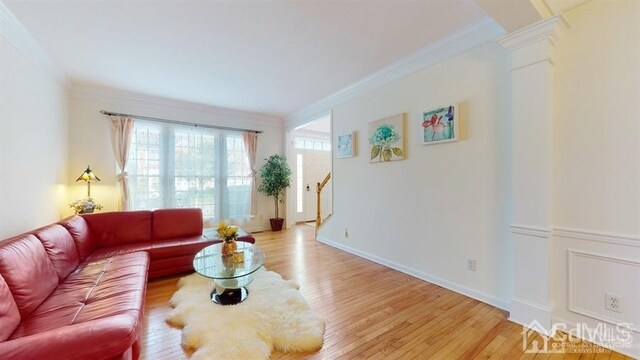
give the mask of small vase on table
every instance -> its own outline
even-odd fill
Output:
[[[228,225],[223,222],[218,224],[217,231],[218,237],[223,240],[221,255],[224,256],[233,255],[235,250],[237,249],[236,239],[238,235],[238,227]]]
[[[235,250],[237,250],[237,245],[235,239],[231,238],[232,239],[225,239],[222,246],[222,250],[221,252],[222,256],[224,256],[233,255]]]

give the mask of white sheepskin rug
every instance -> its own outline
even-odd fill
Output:
[[[300,352],[315,351],[322,347],[325,325],[323,320],[314,315],[303,297],[298,290],[299,286],[293,281],[286,281],[277,273],[260,269],[255,274],[254,281],[248,286],[249,296],[244,302],[236,305],[224,306],[213,303],[210,299],[210,294],[214,287],[213,280],[194,274],[181,278],[176,293],[172,296],[170,303],[173,309],[167,321],[170,325],[182,328],[182,344],[185,348],[195,350],[191,359],[268,359],[273,349],[283,352]]]

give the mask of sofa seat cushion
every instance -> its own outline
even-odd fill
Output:
[[[34,231],[33,233],[42,243],[46,251],[48,256],[52,263],[58,276],[59,280],[63,280],[67,276],[79,265],[79,256],[73,239],[70,233],[60,224],[53,224]]]
[[[144,252],[135,252],[108,258],[84,262],[59,285],[51,295],[29,316],[23,319],[9,339],[15,339],[68,326],[121,315],[137,319],[136,323],[141,321],[149,260],[148,254]],[[132,338],[130,346],[136,338]]]
[[[141,243],[127,244],[118,246],[99,248],[94,251],[87,259],[87,261],[96,261],[102,259],[107,259],[119,255],[127,254],[135,252],[147,251],[151,249],[152,243],[150,242],[143,242]]]
[[[26,234],[0,242],[0,273],[6,282],[13,296],[14,300],[23,319],[32,313],[57,287],[59,279],[42,243],[32,234]]]
[[[4,279],[1,275],[0,278],[0,342],[5,341],[17,327],[21,320],[19,311],[11,293]]]
[[[147,251],[152,262],[157,260],[177,257],[188,256],[193,257],[199,251],[205,247],[214,244],[222,242],[216,239],[212,240],[199,236],[190,237],[139,243],[95,249],[97,250],[86,259],[93,261],[123,254],[139,251]]]

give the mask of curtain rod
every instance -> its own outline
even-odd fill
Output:
[[[113,116],[123,116],[130,117],[143,120],[147,120],[166,123],[199,127],[234,131],[249,132],[259,134],[264,132],[260,130],[254,130],[248,129],[227,127],[211,125],[192,123],[166,119],[143,116],[134,115],[130,114],[118,113],[101,110],[100,113],[104,115]]]

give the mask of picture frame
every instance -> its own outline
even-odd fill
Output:
[[[418,127],[419,143],[423,145],[429,145],[459,141],[460,125],[460,121],[458,112],[459,108],[458,104],[452,104],[441,107],[434,108],[430,110],[421,112],[419,115]]]
[[[353,131],[351,132],[337,135],[336,146],[337,146],[336,151],[337,158],[347,158],[356,156],[355,151],[356,133],[357,132]]]
[[[370,163],[388,162],[402,160],[406,158],[404,121],[405,123],[405,114],[401,113],[393,116],[378,120],[369,123],[369,159]]]

